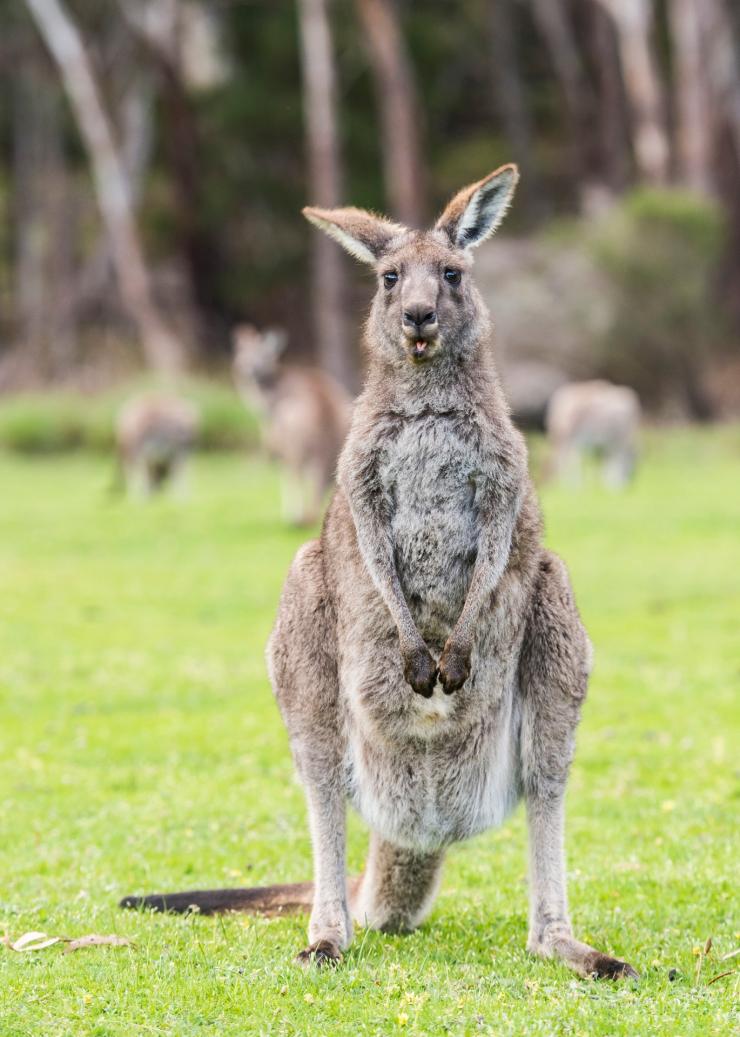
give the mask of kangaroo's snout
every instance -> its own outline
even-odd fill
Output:
[[[436,310],[428,305],[429,304],[413,304],[406,307],[403,313],[403,324],[405,328],[416,333],[429,330],[437,324],[437,315]]]
[[[410,358],[415,361],[429,360],[436,351],[434,347],[438,334],[438,320],[436,308],[427,303],[412,303],[405,306],[402,312],[402,327],[406,341],[406,345]]]

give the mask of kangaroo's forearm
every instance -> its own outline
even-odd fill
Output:
[[[504,494],[492,493],[495,503],[484,526],[471,580],[463,609],[453,632],[452,639],[466,648],[472,644],[473,636],[483,610],[488,607],[491,596],[499,583],[508,563],[515,526],[521,504],[521,490],[511,487]]]
[[[402,645],[412,645],[420,640],[420,635],[417,629],[401,586],[393,555],[393,551],[389,533],[384,527],[381,519],[368,508],[367,501],[360,511],[361,519],[356,518],[355,522],[361,556],[369,573],[389,612],[398,631]]]

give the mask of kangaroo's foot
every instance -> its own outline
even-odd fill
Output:
[[[530,933],[527,948],[530,952],[545,958],[558,957],[580,975],[587,978],[616,980],[623,979],[639,979],[639,973],[628,963],[605,954],[575,939],[570,932],[569,927],[559,922],[545,927],[541,933]]]
[[[320,968],[326,966],[336,967],[342,959],[342,954],[338,944],[329,940],[318,940],[310,945],[296,956],[295,962],[304,967],[309,967],[313,965]]]

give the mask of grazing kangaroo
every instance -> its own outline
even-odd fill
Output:
[[[614,489],[627,485],[634,472],[637,454],[637,442],[641,413],[639,398],[632,388],[620,386],[601,380],[570,383],[556,389],[549,401],[546,413],[546,427],[550,449],[549,472],[570,481],[580,482],[584,454],[597,454],[601,459],[603,481]]]
[[[520,798],[525,798],[529,823],[531,903],[528,949],[544,957],[557,956],[583,976],[637,977],[633,967],[574,939],[568,916],[563,845],[565,787],[592,656],[562,561],[542,546],[540,513],[528,474],[524,441],[511,422],[488,349],[489,319],[471,275],[471,250],[494,233],[510,203],[519,174],[510,164],[458,193],[429,232],[415,232],[359,209],[305,209],[306,217],[377,271],[378,286],[367,325],[368,375],[339,464],[338,486],[319,537],[300,548],[288,575],[268,649],[269,670],[307,797],[315,866],[313,884],[125,898],[123,905],[169,910],[251,910],[265,913],[311,907],[308,945],[299,961],[337,962],[352,939],[352,920],[388,932],[416,928],[432,907],[447,846],[501,823]],[[349,799],[372,830],[367,868],[357,880],[345,877],[345,811]]]
[[[162,395],[145,395],[132,398],[122,408],[116,421],[116,444],[119,469],[130,494],[148,496],[160,489],[169,481],[174,482],[182,475],[185,463],[195,441],[199,425],[198,412],[192,404],[178,397]]]
[[[313,523],[318,517],[327,492],[334,482],[337,460],[350,425],[351,399],[344,389],[331,377],[318,369],[283,363],[281,357],[287,341],[284,332],[272,329],[262,333],[250,325],[239,325],[234,332],[234,375],[237,387],[248,406],[254,407],[261,419],[263,444],[267,452],[283,465],[283,514],[286,521],[300,525]]]

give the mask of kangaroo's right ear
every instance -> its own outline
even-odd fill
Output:
[[[306,207],[302,211],[309,221],[333,238],[352,255],[363,262],[373,265],[388,248],[392,240],[403,234],[406,228],[367,211],[352,207],[332,209],[325,209]]]

